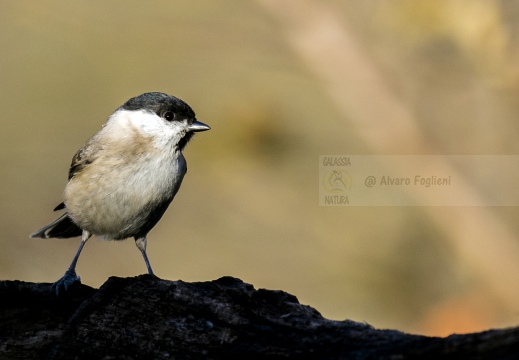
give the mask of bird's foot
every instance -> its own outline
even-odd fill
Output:
[[[75,284],[81,284],[80,278],[75,272],[73,269],[68,269],[65,273],[62,278],[57,281],[53,284],[51,288],[56,294],[59,297],[61,293],[63,293],[67,291],[69,287],[70,287]]]

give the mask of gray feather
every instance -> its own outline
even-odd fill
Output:
[[[32,238],[67,238],[80,236],[82,234],[82,230],[71,220],[66,212],[53,222],[50,224],[36,231],[29,236]]]

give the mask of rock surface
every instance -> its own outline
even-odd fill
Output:
[[[147,275],[132,278],[110,278],[99,290],[83,285],[73,285],[65,295],[58,298],[50,289],[51,284],[29,283],[17,281],[0,281],[0,359],[248,359],[271,358],[348,359],[519,359],[519,328],[514,328],[437,338],[406,334],[395,330],[378,330],[366,324],[349,321],[334,321],[323,318],[316,309],[299,304],[296,297],[285,292],[259,289],[234,278],[226,277],[210,282],[189,283],[163,280]]]

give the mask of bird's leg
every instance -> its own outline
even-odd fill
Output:
[[[150,275],[154,275],[154,274],[147,256],[146,251],[147,240],[146,236],[139,238],[135,238],[135,241],[136,245],[141,252],[147,267],[148,272]]]
[[[64,290],[65,292],[69,286],[76,282],[80,283],[80,277],[76,274],[75,270],[78,259],[83,248],[87,240],[91,237],[91,233],[85,230],[83,230],[81,242],[77,251],[68,269],[60,280],[59,280],[52,285],[52,288],[55,289],[57,295],[59,296],[60,292]]]

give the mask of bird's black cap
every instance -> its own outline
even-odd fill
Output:
[[[179,120],[183,119],[187,119],[191,121],[195,119],[195,114],[189,105],[180,99],[164,93],[158,92],[148,92],[150,93],[145,93],[130,99],[119,108],[120,109],[133,111],[138,110],[142,110],[152,112],[162,117],[165,112],[173,112]]]

